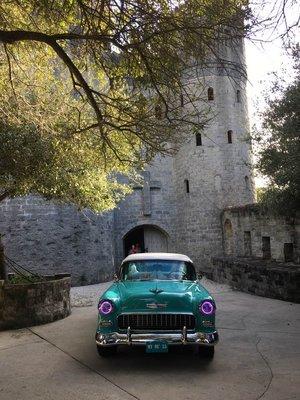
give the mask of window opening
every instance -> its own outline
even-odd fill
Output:
[[[232,144],[232,141],[233,137],[232,139],[233,133],[232,129],[231,131],[230,129],[227,133],[228,141],[229,144]]]
[[[263,259],[271,259],[271,250],[270,237],[264,237],[266,236],[262,237],[262,253]]]
[[[202,146],[202,137],[201,133],[197,133],[196,136],[196,146]]]
[[[157,104],[155,107],[155,117],[158,119],[162,119],[163,115],[163,113],[161,105]]]
[[[182,108],[184,105],[184,97],[182,93],[180,96],[180,104]]]
[[[284,256],[285,262],[292,262],[294,259],[294,247],[293,243],[284,243]]]
[[[208,101],[213,101],[214,99],[214,89],[211,87],[209,87],[207,93],[208,97]]]
[[[185,183],[185,187],[186,193],[190,193],[189,180],[185,180],[184,183]]]
[[[245,181],[245,186],[248,191],[249,189],[249,177],[247,176],[246,175],[244,179]]]
[[[249,231],[244,231],[244,255],[247,257],[252,255],[252,249],[251,236],[251,232]]]

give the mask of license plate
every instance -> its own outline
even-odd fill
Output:
[[[164,353],[168,352],[168,345],[166,342],[160,341],[152,341],[147,343],[146,344],[146,352],[149,353]]]

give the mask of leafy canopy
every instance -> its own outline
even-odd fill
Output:
[[[5,0],[0,3],[0,176],[1,197],[37,193],[49,198],[70,202],[82,207],[89,207],[97,211],[113,208],[118,200],[129,191],[128,186],[117,181],[119,173],[135,180],[135,171],[140,170],[157,152],[168,153],[180,142],[183,132],[193,132],[201,128],[208,119],[208,107],[194,105],[203,98],[204,88],[188,85],[186,77],[187,67],[208,68],[218,58],[216,42],[233,37],[238,38],[245,34],[243,19],[251,16],[246,0],[192,0],[186,1],[152,0]]]
[[[261,202],[276,212],[286,214],[294,214],[300,211],[300,105],[300,87],[299,50],[295,52],[295,57],[297,61],[295,80],[285,88],[281,87],[282,78],[279,77],[273,88],[276,94],[274,99],[268,101],[268,107],[263,116],[263,140],[258,167],[262,174],[268,177],[271,183],[269,187],[259,195]]]

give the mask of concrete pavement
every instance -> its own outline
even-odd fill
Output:
[[[125,348],[120,350],[117,355],[109,359],[102,359],[98,356],[95,348],[94,337],[97,310],[94,306],[98,295],[107,286],[106,284],[83,288],[72,288],[72,296],[74,305],[94,304],[86,307],[74,307],[71,317],[43,326],[15,331],[0,332],[0,400],[22,400],[49,399],[53,400],[86,399],[125,400],[129,399],[152,400],[198,400],[202,399],[219,400],[295,400],[300,398],[300,305],[251,295],[234,291],[225,285],[218,285],[205,279],[204,284],[214,295],[218,308],[217,317],[220,342],[217,346],[214,360],[210,362],[201,359],[188,348],[172,349],[170,353],[153,355],[145,354],[142,348],[134,349]]]

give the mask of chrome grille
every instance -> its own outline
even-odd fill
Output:
[[[122,314],[118,316],[118,325],[119,329],[126,329],[130,326],[131,330],[182,330],[185,325],[188,330],[194,329],[195,325],[195,319],[194,315],[186,314],[160,314]]]

